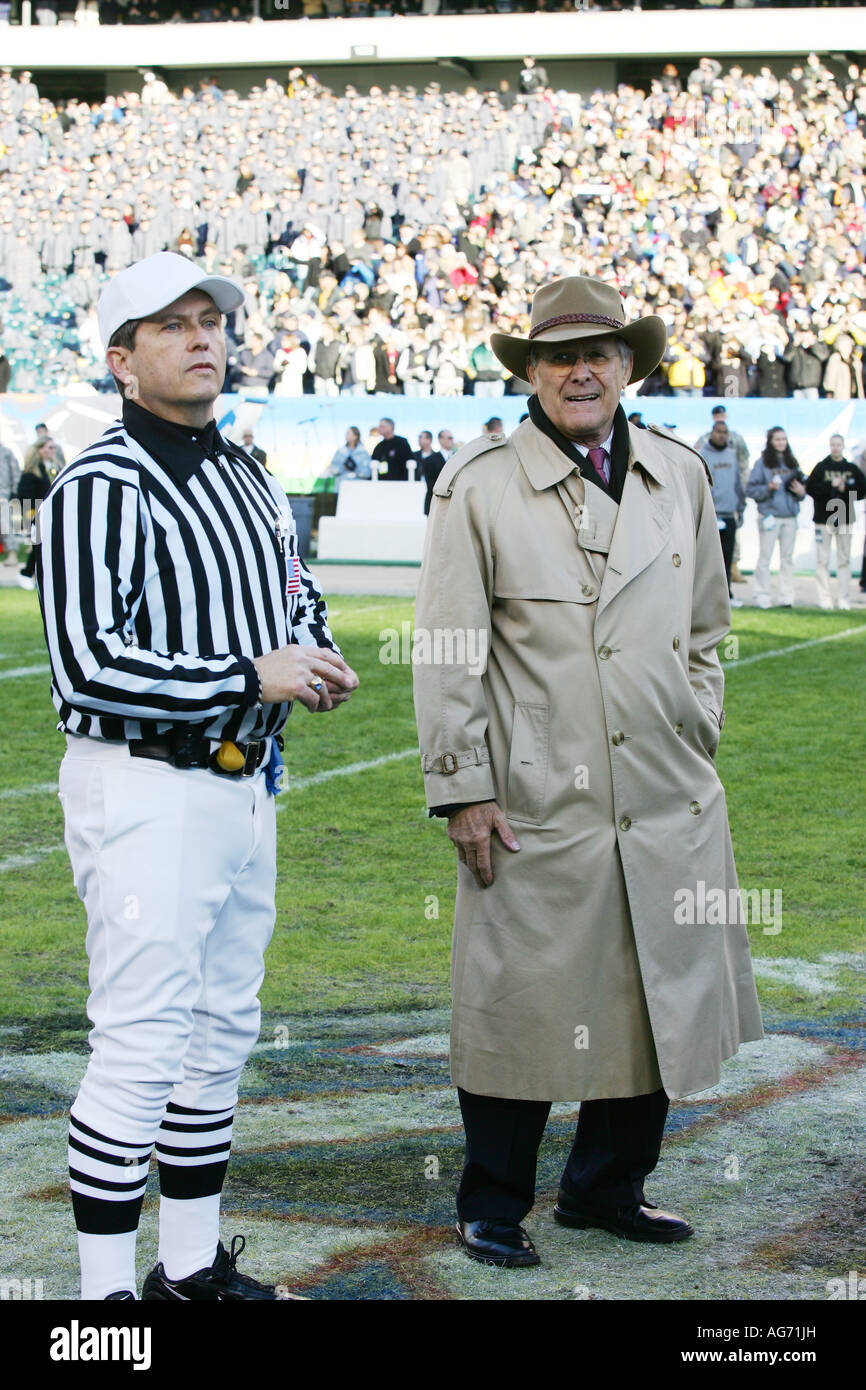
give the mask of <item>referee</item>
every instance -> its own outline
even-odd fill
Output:
[[[237,1272],[242,1236],[226,1251],[219,1238],[219,1203],[229,1155],[239,1075],[259,1032],[263,956],[275,919],[275,775],[280,731],[296,698],[312,711],[333,710],[359,683],[332,640],[321,590],[297,553],[295,528],[286,496],[261,464],[220,437],[212,417],[227,359],[222,314],[240,306],[244,293],[231,279],[210,275],[180,255],[159,253],[114,276],[99,298],[98,319],[109,367],[124,398],[123,417],[60,473],[38,515],[37,580],[52,670],[52,694],[67,745],[59,776],[67,848],[88,921],[90,1061],[70,1115],[69,1170],[79,1247],[82,1299],[135,1298],[135,1241],[151,1150],[156,1147],[160,1188],[158,1264],[145,1280],[142,1298],[162,1301],[276,1299],[276,1290]]]

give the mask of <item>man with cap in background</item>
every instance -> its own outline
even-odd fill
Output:
[[[229,1154],[238,1078],[259,1030],[258,991],[275,912],[275,785],[281,729],[296,698],[313,711],[333,709],[358,685],[333,641],[321,592],[298,553],[287,497],[257,460],[219,436],[212,414],[226,368],[222,314],[240,305],[243,289],[173,253],[163,251],[117,274],[99,297],[98,317],[108,365],[124,398],[123,416],[61,473],[39,512],[37,578],[52,669],[52,695],[67,744],[59,779],[70,859],[88,920],[90,1061],[70,1116],[69,1168],[85,1299],[134,1299],[136,1234],[151,1151],[156,1146],[160,1181],[159,1262],[144,1281],[143,1298],[164,1301],[275,1299],[276,1290],[236,1271],[242,1236],[226,1251],[219,1239],[219,1202]]]
[[[705,450],[710,441],[713,429],[720,423],[725,424],[728,430],[728,443],[736,452],[741,485],[744,493],[751,468],[751,461],[749,449],[744,437],[729,426],[726,406],[718,404],[711,410],[712,420],[711,431],[705,433],[695,442],[694,449],[705,458]],[[731,583],[746,583],[739,569],[740,545],[739,536],[735,534],[730,571]],[[741,519],[737,525],[737,531],[742,524]]]
[[[665,324],[656,315],[628,324],[619,292],[598,280],[567,276],[536,291],[528,338],[493,334],[492,347],[508,370],[532,384],[528,416],[511,435],[476,439],[448,461],[434,488],[415,615],[416,631],[447,631],[463,638],[446,662],[413,663],[420,748],[429,807],[447,820],[459,861],[452,966],[451,1064],[466,1129],[466,1160],[457,1200],[459,1240],[472,1259],[507,1266],[536,1264],[539,1257],[521,1222],[534,1204],[536,1155],[552,1101],[581,1101],[577,1131],[560,1183],[553,1215],[565,1226],[597,1227],[635,1241],[678,1242],[693,1233],[687,1221],[647,1202],[642,1184],[658,1161],[668,1102],[717,1084],[721,1062],[762,1031],[745,926],[739,919],[711,926],[696,915],[696,894],[718,888],[730,902],[737,885],[723,790],[713,763],[723,721],[723,676],[715,648],[729,628],[730,610],[718,529],[705,464],[689,447],[657,428],[629,426],[620,402],[622,388],[653,371],[665,352]]]

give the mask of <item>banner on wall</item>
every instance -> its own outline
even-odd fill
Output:
[[[299,494],[331,488],[326,476],[334,452],[344,444],[347,427],[356,426],[366,447],[372,448],[371,432],[384,415],[394,419],[396,430],[417,449],[419,431],[429,429],[435,438],[441,428],[450,429],[458,445],[479,436],[491,415],[501,417],[506,434],[515,428],[526,410],[525,396],[424,398],[393,395],[280,397],[252,394],[226,394],[217,399],[214,412],[220,431],[239,444],[245,429],[252,429],[256,444],[267,453],[268,466],[288,493]],[[711,427],[711,409],[716,404],[726,405],[730,427],[744,436],[753,460],[762,452],[769,429],[783,427],[802,468],[807,472],[829,452],[829,437],[836,432],[845,437],[847,458],[861,462],[866,448],[866,401],[805,400],[784,398],[636,397],[628,391],[622,403],[627,412],[639,411],[645,423],[671,427],[690,445]],[[43,421],[63,448],[67,461],[94,441],[121,412],[120,396],[22,393],[0,394],[0,443],[11,447],[21,461],[35,437],[35,425]],[[809,569],[814,562],[810,500],[800,508],[800,530],[795,555],[798,564]],[[757,518],[754,503],[749,503],[741,539],[744,566],[751,568],[757,555]],[[863,521],[861,516],[854,539],[855,554],[862,545]]]
[[[515,428],[526,409],[525,396],[424,398],[389,395],[321,397],[317,396],[285,397],[233,394],[218,397],[214,411],[220,431],[239,443],[244,429],[252,428],[256,444],[268,453],[268,466],[288,492],[310,492],[327,470],[334,452],[344,444],[347,427],[356,425],[366,446],[371,446],[370,433],[383,415],[394,418],[396,429],[417,449],[419,431],[429,429],[435,437],[440,429],[449,428],[459,444],[481,435],[484,422],[494,415],[502,419],[506,433]],[[672,427],[690,444],[710,429],[712,406],[725,404],[730,426],[745,437],[753,459],[762,451],[768,430],[779,425],[787,431],[794,452],[806,472],[829,451],[829,437],[835,432],[845,436],[847,457],[856,459],[866,448],[866,400],[846,401],[742,398],[722,401],[707,397],[624,397],[626,412],[639,411],[646,423]],[[89,444],[121,413],[120,396],[7,393],[0,396],[0,442],[12,447],[21,459],[35,437],[35,425],[43,420],[63,448],[68,461]]]

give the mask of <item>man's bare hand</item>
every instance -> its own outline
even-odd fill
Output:
[[[505,847],[513,852],[519,851],[520,846],[496,802],[489,801],[466,806],[449,819],[447,830],[448,836],[456,846],[459,860],[468,866],[480,888],[485,888],[494,882],[491,858],[491,838],[495,831]]]
[[[263,703],[271,703],[298,700],[313,712],[331,709],[348,698],[359,684],[358,676],[337,653],[330,649],[291,644],[254,659],[254,664],[261,678]],[[321,680],[321,687],[317,692],[311,683]]]

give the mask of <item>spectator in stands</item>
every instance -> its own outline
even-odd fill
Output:
[[[820,389],[840,400],[861,395],[866,295],[866,81],[859,69],[840,78],[814,55],[782,77],[699,63],[692,92],[682,92],[673,64],[658,79],[583,96],[561,91],[397,89],[333,92],[295,69],[286,88],[270,77],[244,98],[209,81],[174,92],[147,72],[142,88],[96,103],[42,100],[30,76],[1,76],[0,305],[6,353],[20,389],[60,389],[81,375],[106,388],[102,356],[85,343],[80,364],[62,342],[70,321],[80,330],[105,268],[194,236],[196,251],[255,289],[229,325],[239,353],[250,348],[253,331],[274,344],[293,308],[312,354],[327,320],[340,340],[361,324],[376,359],[375,387],[398,394],[404,386],[396,367],[418,328],[425,334],[433,394],[459,395],[482,382],[472,355],[493,327],[525,329],[532,292],[542,279],[571,274],[578,245],[582,270],[592,276],[613,263],[630,313],[662,315],[675,341],[693,332],[692,354],[704,365],[705,389],[727,396],[813,391],[815,370],[791,339],[807,328],[815,335],[817,360],[829,349]],[[668,388],[655,372],[640,387],[641,395]],[[506,393],[525,394],[526,385],[508,376]],[[608,186],[616,169],[611,197],[585,191]]]
[[[473,347],[469,355],[468,375],[474,383],[474,396],[479,397],[501,397],[505,390],[505,379],[508,374],[495,357],[487,341],[482,339]]]
[[[491,437],[497,437],[503,434],[504,429],[502,417],[493,416],[484,422],[483,429],[484,434]]]
[[[348,340],[342,347],[339,367],[341,393],[352,395],[364,395],[374,391],[376,382],[376,363],[374,351],[371,345],[366,342],[363,330],[358,324],[349,327]]]
[[[825,394],[836,400],[849,400],[855,397],[863,398],[864,391],[861,367],[862,361],[862,351],[851,333],[843,332],[834,338],[832,350],[828,357],[824,373],[823,382]]]
[[[255,331],[251,336],[249,348],[245,348],[238,354],[235,372],[235,381],[236,389],[264,393],[268,392],[275,368],[274,355],[266,348],[262,335]]]
[[[11,379],[12,371],[10,362],[0,346],[0,395],[8,391]]]
[[[759,557],[754,574],[754,599],[757,606],[765,609],[771,607],[770,566],[777,542],[779,546],[778,607],[792,608],[794,598],[792,562],[800,503],[806,492],[806,480],[789,446],[785,429],[774,427],[768,431],[765,449],[753,466],[746,489],[747,495],[757,503],[759,515]]]
[[[397,360],[396,375],[402,383],[404,395],[416,397],[429,397],[431,393],[432,372],[428,364],[429,347],[424,332],[419,329],[412,333],[409,343],[404,347]]]
[[[830,346],[825,342],[820,341],[812,327],[795,327],[784,354],[784,359],[788,366],[787,381],[793,398],[818,399],[827,361],[830,355]]]
[[[301,343],[300,336],[296,333],[284,333],[281,338],[274,356],[274,371],[276,375],[274,395],[298,397],[304,394],[304,376],[308,368],[308,355]]]
[[[380,466],[378,472],[385,481],[408,481],[407,461],[414,456],[409,441],[404,437],[396,434],[394,420],[389,417],[383,417],[379,423],[378,430],[381,437],[372,452],[372,458],[375,463],[387,465],[383,474]]]
[[[675,336],[669,340],[665,357],[668,364],[667,380],[672,393],[676,396],[701,396],[706,380],[706,374],[702,351],[696,340],[696,336],[693,330],[685,329],[681,337]]]
[[[335,477],[335,489],[338,493],[341,483],[346,478],[368,480],[372,477],[372,463],[370,453],[362,446],[360,430],[355,426],[351,426],[346,430],[345,444],[336,450],[325,476]]]
[[[433,488],[444,465],[445,460],[441,452],[433,449],[433,439],[432,432],[428,430],[422,430],[419,434],[419,449],[412,455],[417,464],[416,479],[426,484],[426,493],[424,505],[424,515],[429,514]]]
[[[326,319],[321,326],[321,335],[315,349],[314,389],[315,395],[334,396],[339,395],[339,365],[344,344],[338,340],[330,323]]]
[[[816,464],[806,481],[806,490],[813,500],[816,553],[816,581],[819,606],[823,609],[833,609],[829,575],[831,545],[835,541],[839,610],[850,610],[851,569],[850,564],[851,537],[855,521],[855,503],[866,496],[866,474],[856,465],[844,457],[844,436],[834,433],[829,440],[830,453]]]

